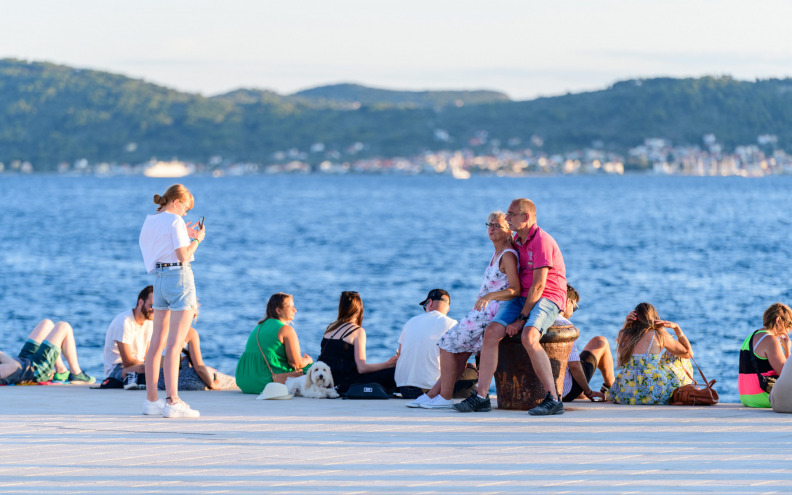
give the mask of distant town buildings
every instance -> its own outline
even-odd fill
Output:
[[[726,153],[714,134],[703,135],[701,146],[675,146],[667,139],[658,137],[645,139],[643,143],[630,149],[625,156],[605,150],[602,142],[596,140],[590,147],[564,153],[548,154],[542,150],[543,143],[540,137],[534,135],[527,140],[528,147],[522,147],[523,140],[516,138],[507,140],[507,148],[501,148],[499,140],[489,140],[487,131],[481,130],[467,143],[469,147],[457,150],[429,151],[411,157],[355,158],[366,149],[366,143],[356,142],[345,147],[342,151],[327,149],[324,143],[313,143],[307,150],[291,149],[275,152],[266,163],[240,162],[213,155],[206,163],[185,163],[175,159],[165,162],[154,159],[140,164],[116,163],[90,163],[85,159],[59,163],[57,173],[75,175],[89,174],[104,175],[140,175],[178,177],[193,173],[210,174],[216,177],[255,174],[447,174],[457,178],[466,178],[476,174],[503,176],[605,174],[642,173],[664,175],[721,176],[759,177],[774,174],[792,174],[792,156],[777,147],[778,138],[773,135],[757,135],[756,144],[738,146]],[[13,161],[7,164],[0,162],[0,173],[34,173],[35,166],[27,161]],[[449,144],[448,133],[440,129],[433,131],[437,140]]]

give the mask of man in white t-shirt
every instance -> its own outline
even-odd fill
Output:
[[[153,330],[153,286],[148,286],[139,293],[135,308],[118,314],[111,323],[106,334],[104,350],[105,386],[111,378],[123,382],[123,388],[128,389],[138,389],[138,375],[145,372],[144,361]]]
[[[440,376],[440,366],[439,349],[436,343],[444,333],[457,324],[457,321],[446,316],[450,307],[450,295],[444,289],[433,289],[428,294],[426,299],[419,304],[424,307],[424,314],[413,317],[405,325],[399,339],[398,359],[395,371],[395,380],[403,397],[413,399],[419,396],[432,387]]]

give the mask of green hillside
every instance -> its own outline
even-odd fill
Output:
[[[405,107],[425,107],[429,108],[465,104],[477,104],[510,101],[508,96],[500,92],[482,90],[476,91],[397,91],[373,88],[352,84],[339,84],[310,89],[298,92],[294,95],[321,104],[345,103],[350,104],[375,105]]]
[[[726,147],[755,143],[758,134],[777,134],[779,147],[792,149],[792,79],[749,82],[723,78],[637,80],[620,82],[605,90],[525,101],[492,101],[503,96],[493,92],[398,92],[351,85],[330,86],[288,95],[253,89],[242,89],[214,97],[179,92],[146,82],[104,72],[77,69],[46,63],[0,59],[0,162],[29,159],[39,171],[54,168],[58,162],[85,158],[91,161],[141,162],[151,158],[205,161],[214,154],[236,160],[269,162],[275,151],[296,149],[307,152],[314,143],[323,143],[325,152],[337,150],[342,156],[354,142],[365,145],[356,156],[386,156],[409,155],[424,150],[457,149],[471,146],[471,138],[477,137],[482,151],[496,139],[501,147],[529,145],[534,135],[543,141],[542,151],[557,152],[590,146],[593,141],[600,141],[608,149],[624,151],[650,137],[665,137],[677,144],[700,144],[703,133],[714,133]],[[309,153],[308,161],[325,160],[325,153]]]

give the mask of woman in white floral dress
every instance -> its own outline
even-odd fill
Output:
[[[432,407],[427,404],[435,404],[435,407],[450,407],[455,382],[464,371],[468,358],[481,350],[484,330],[494,317],[498,310],[500,302],[518,297],[521,290],[518,273],[518,254],[514,248],[510,230],[506,221],[504,213],[497,211],[489,214],[486,226],[495,251],[485,271],[483,280],[473,310],[439,339],[441,377],[429,392],[407,405],[411,407]]]

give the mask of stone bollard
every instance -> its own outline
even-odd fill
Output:
[[[499,358],[495,376],[498,409],[527,410],[536,406],[544,399],[546,392],[534,371],[529,357],[518,335],[511,337],[506,337],[499,343]],[[558,392],[561,393],[568,360],[573,342],[579,337],[579,331],[574,325],[551,326],[539,342],[549,357]]]

